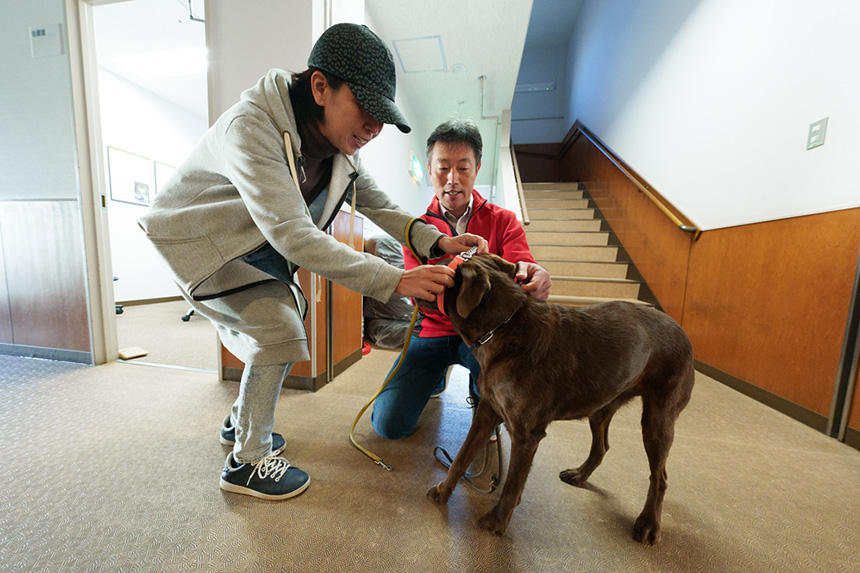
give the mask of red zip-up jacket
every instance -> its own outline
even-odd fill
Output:
[[[498,255],[511,263],[526,262],[536,262],[531,254],[523,227],[512,211],[489,202],[473,189],[472,194],[473,202],[472,213],[465,231],[487,239],[489,252]],[[421,308],[421,316],[414,330],[421,337],[432,337],[457,335],[448,317],[437,311]],[[438,199],[434,197],[425,214],[419,218],[435,226],[442,232],[449,236],[457,235],[456,231],[442,215]],[[421,264],[404,246],[404,266],[408,270]],[[440,259],[431,259],[429,263],[434,263]]]

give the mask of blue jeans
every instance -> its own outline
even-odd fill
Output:
[[[391,439],[403,438],[415,432],[419,418],[435,388],[445,374],[449,365],[458,364],[465,366],[470,372],[470,395],[478,396],[476,383],[480,372],[480,368],[469,347],[465,345],[459,336],[447,336],[422,338],[413,333],[408,350],[398,371],[374,403],[371,420],[375,432],[381,437]],[[400,357],[392,369],[398,365]]]

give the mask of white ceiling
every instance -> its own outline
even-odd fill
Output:
[[[398,90],[404,89],[414,111],[419,109],[427,129],[451,117],[469,117],[477,120],[484,116],[496,116],[504,109],[510,108],[531,9],[532,0],[435,0],[431,2],[388,0],[366,0],[365,7],[375,31],[397,52],[401,52],[400,43],[406,40],[438,36],[437,46],[441,49],[445,66],[443,71],[422,71],[410,73],[400,68]],[[480,76],[484,77],[483,109]],[[400,67],[400,58],[395,52],[395,59]]]
[[[100,67],[198,115],[208,117],[205,59],[197,66],[193,65],[197,56],[205,53],[205,36],[204,23],[189,19],[189,0],[135,0],[95,6],[93,11],[97,60]],[[192,17],[202,19],[204,15],[202,0],[192,0]]]
[[[533,0],[505,0],[365,0],[366,11],[377,33],[392,47],[399,70],[398,94],[403,89],[414,110],[420,110],[422,122],[427,129],[450,117],[479,118],[496,115],[511,106],[523,45],[544,47],[566,43],[582,0]],[[206,115],[206,84],[204,67],[194,71],[173,69],[176,63],[194,61],[190,51],[200,51],[205,45],[204,24],[189,19],[188,0],[139,0],[95,6],[95,21],[97,53],[100,66],[194,113]],[[145,73],[143,60],[159,60],[157,77]],[[203,0],[192,0],[192,15],[204,19]],[[400,67],[402,61],[408,64],[407,71]],[[485,77],[482,94],[480,75]]]
[[[534,0],[526,40],[526,47],[553,47],[567,44],[575,22],[580,10],[583,0]]]

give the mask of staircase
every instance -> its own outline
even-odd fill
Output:
[[[524,227],[531,251],[537,262],[549,271],[552,279],[550,301],[570,305],[581,306],[614,300],[627,300],[638,303],[649,304],[640,299],[641,282],[630,278],[628,263],[621,260],[621,248],[610,240],[610,231],[597,210],[576,183],[524,183],[523,188],[530,224]]]

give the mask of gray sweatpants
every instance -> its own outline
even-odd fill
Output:
[[[236,438],[233,453],[239,463],[254,463],[271,451],[275,407],[284,378],[294,362],[310,359],[302,320],[289,286],[279,281],[272,281],[226,296],[204,301],[193,300],[186,292],[182,294],[195,311],[213,323],[224,346],[245,364],[237,398],[231,410],[231,417],[236,433]],[[302,332],[301,338],[289,333]]]

